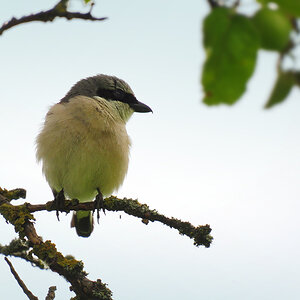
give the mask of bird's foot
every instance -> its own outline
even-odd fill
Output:
[[[100,214],[100,210],[102,209],[105,215],[104,201],[103,196],[99,188],[97,188],[98,194],[96,196],[94,203],[94,211],[97,210],[97,221],[99,225]]]
[[[65,206],[65,199],[64,190],[62,189],[61,191],[57,193],[58,192],[54,191],[53,192],[55,198],[54,199],[54,203],[56,207],[56,215],[59,222],[59,211],[63,211],[62,210]]]

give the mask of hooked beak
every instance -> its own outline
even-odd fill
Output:
[[[151,112],[153,113],[152,109],[148,106],[145,104],[141,102],[137,101],[138,102],[132,103],[129,104],[132,109],[136,112],[144,113]]]

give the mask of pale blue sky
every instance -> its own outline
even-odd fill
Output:
[[[69,228],[70,216],[62,215],[59,223],[54,213],[35,213],[37,233],[56,243],[59,250],[65,254],[71,254],[85,262],[85,268],[91,279],[101,278],[113,291],[115,300],[159,299],[186,300],[204,299],[215,300],[271,300],[284,299],[295,300],[300,298],[299,215],[300,141],[299,90],[294,89],[286,103],[268,111],[262,110],[275,77],[276,55],[264,52],[259,52],[257,68],[244,97],[235,106],[206,107],[200,101],[202,93],[199,81],[204,54],[201,44],[201,22],[209,10],[206,1],[122,1],[98,1],[93,11],[95,15],[110,17],[104,23],[58,20],[53,23],[32,23],[11,29],[0,36],[0,93],[1,109],[0,113],[1,163],[0,186],[7,188],[23,187],[28,191],[27,202],[43,203],[52,199],[51,192],[35,160],[34,140],[49,106],[61,99],[71,86],[81,78],[101,73],[119,76],[130,84],[139,100],[153,108],[154,114],[134,114],[127,127],[133,142],[129,172],[117,195],[136,198],[163,213],[189,221],[196,225],[209,223],[213,230],[214,241],[210,249],[194,247],[191,240],[160,224],[152,223],[146,226],[133,217],[107,212],[89,239],[78,238],[74,230]],[[57,285],[56,299],[68,299],[73,296],[64,280],[55,274],[32,268],[28,263],[12,258],[14,266],[33,293],[43,299],[50,285]],[[0,11],[0,22],[53,6],[55,1],[19,1],[4,1]],[[1,295],[15,299],[26,299],[12,276],[5,262],[0,258]],[[16,236],[13,229],[0,217],[1,243],[6,243]],[[249,1],[242,1],[243,10],[248,12],[255,8]],[[74,8],[81,5],[79,0]]]

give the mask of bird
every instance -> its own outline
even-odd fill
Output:
[[[78,81],[57,104],[50,107],[40,131],[36,139],[36,157],[38,162],[42,162],[42,171],[57,201],[66,196],[72,199],[77,199],[80,203],[95,200],[103,200],[104,196],[109,196],[121,186],[123,182],[128,169],[129,157],[131,142],[126,130],[126,124],[134,112],[144,113],[153,112],[151,108],[138,100],[129,85],[123,80],[113,76],[99,74]],[[92,211],[73,211],[71,227],[75,227],[78,237],[90,237],[94,227]]]

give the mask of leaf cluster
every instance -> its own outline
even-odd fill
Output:
[[[247,84],[253,73],[256,65],[258,51],[263,50],[277,52],[279,56],[277,67],[277,78],[269,98],[264,108],[269,108],[285,100],[291,90],[295,86],[300,85],[299,77],[299,70],[292,69],[286,70],[283,63],[286,57],[290,57],[297,46],[296,40],[300,37],[300,30],[298,26],[300,15],[300,0],[256,0],[261,7],[251,17],[237,12],[238,3],[231,7],[224,6],[220,6],[218,1],[210,0],[212,11],[204,20],[203,27],[204,37],[203,42],[206,52],[206,58],[201,79],[205,94],[203,101],[208,105],[226,104],[231,105],[235,103],[239,100],[246,90]]]

